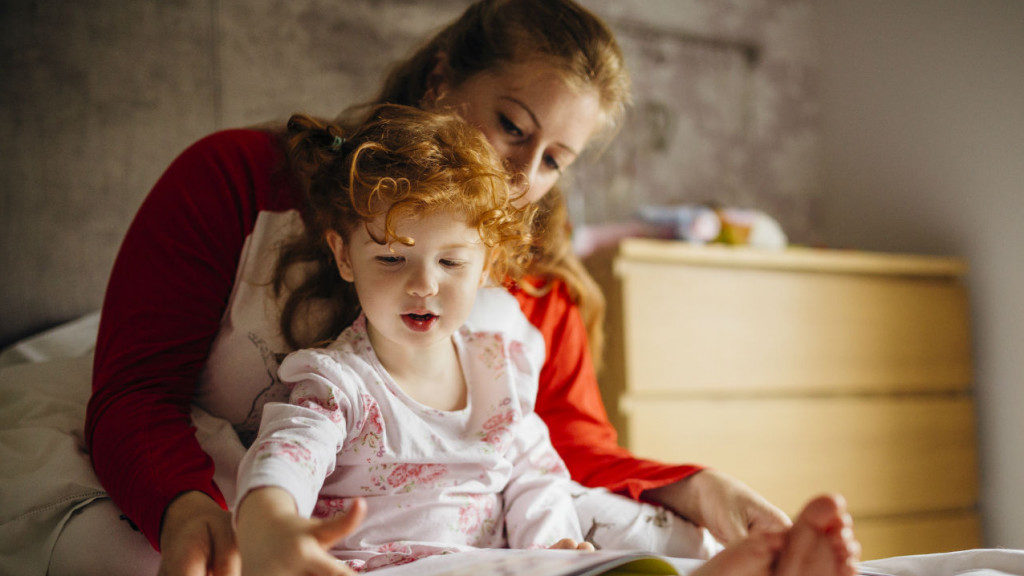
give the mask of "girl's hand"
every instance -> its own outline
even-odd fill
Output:
[[[589,542],[584,541],[578,543],[574,540],[570,538],[565,538],[560,540],[550,547],[549,549],[580,550],[578,551],[595,551],[594,545]]]
[[[348,567],[337,560],[327,551],[333,544],[353,531],[365,516],[365,501],[356,499],[349,513],[329,520],[305,519],[296,514],[294,501],[289,493],[279,488],[268,487],[255,490],[246,496],[239,507],[237,522],[242,571],[246,576],[261,575],[269,576],[314,574],[329,576],[355,574]]]
[[[161,558],[159,576],[239,576],[241,571],[241,565],[230,514],[204,493],[193,491],[182,494],[174,499],[165,512],[160,536]]]
[[[738,480],[716,470],[706,469],[671,485],[646,491],[645,495],[653,500],[661,503],[698,525],[707,528],[716,539],[726,545],[744,538],[754,530],[774,532],[788,529],[793,524],[787,515],[753,490]]]

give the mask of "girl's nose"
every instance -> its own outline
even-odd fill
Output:
[[[438,289],[437,280],[433,270],[428,266],[419,266],[412,271],[407,282],[407,293],[414,296],[421,297],[428,297],[436,294]]]

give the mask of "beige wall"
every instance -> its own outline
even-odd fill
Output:
[[[969,283],[972,295],[976,383],[982,451],[982,503],[988,546],[1024,547],[1024,421],[1024,197],[1024,2],[1013,0],[857,0],[821,0],[819,6],[822,77],[821,104],[824,182],[819,225],[829,243],[856,248],[962,255],[970,261]]]

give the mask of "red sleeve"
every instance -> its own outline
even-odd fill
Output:
[[[173,162],[144,201],[128,231],[115,262],[105,296],[95,356],[92,395],[87,409],[85,433],[96,473],[113,500],[158,549],[161,520],[166,507],[179,494],[192,490],[203,491],[224,506],[224,498],[213,481],[213,463],[197,443],[189,415],[192,398],[231,292],[243,244],[261,209],[283,209],[296,198],[282,174],[283,157],[270,134],[236,130],[214,134],[193,145]]]
[[[586,329],[577,307],[573,304],[564,284],[560,282],[544,296],[534,297],[519,289],[512,289],[525,315],[542,332],[546,345],[547,357],[541,372],[536,410],[549,428],[553,444],[566,463],[574,480],[591,487],[604,487],[638,500],[643,491],[667,485],[700,471],[702,467],[694,465],[671,465],[638,458],[617,444],[617,433],[609,421],[602,402],[587,342]]]

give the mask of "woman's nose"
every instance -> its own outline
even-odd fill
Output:
[[[523,146],[510,151],[506,158],[509,168],[516,176],[513,181],[514,192],[521,193],[534,188],[537,184],[542,155],[539,150],[531,146]]]

